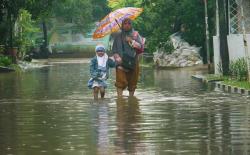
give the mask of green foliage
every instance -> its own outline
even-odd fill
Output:
[[[7,35],[8,33],[8,27],[5,25],[7,25],[7,21],[1,21],[0,24],[0,33],[1,35],[0,40],[0,44],[5,44]]]
[[[128,7],[140,7],[142,5],[143,1],[144,0],[108,0],[108,5],[111,9],[112,7],[112,10],[115,10],[119,8]]]
[[[93,15],[93,19],[94,21],[98,21],[106,16],[111,10],[108,6],[108,4],[107,0],[90,0],[93,2],[91,2],[93,5],[93,9],[92,13]]]
[[[3,8],[8,8],[14,17],[17,17],[19,10],[23,8],[29,11],[32,15],[32,19],[39,19],[48,23],[51,17],[52,17],[76,24],[78,29],[86,33],[93,25],[93,21],[99,20],[107,14],[110,10],[107,5],[113,10],[124,7],[140,7],[145,8],[143,12],[134,22],[135,29],[139,31],[142,36],[147,37],[146,46],[148,51],[152,53],[160,43],[168,41],[170,35],[181,30],[182,28],[184,39],[190,43],[199,46],[203,46],[205,39],[205,27],[204,6],[204,2],[201,0],[149,0],[76,0],[35,0],[19,1],[9,0],[2,4]],[[211,35],[214,31],[214,18],[215,1],[208,1],[209,24]],[[166,47],[166,49],[170,51],[171,47]],[[1,33],[6,31],[0,28]]]
[[[4,17],[2,22],[8,26],[4,29],[0,28],[2,32],[5,30],[5,32],[0,34],[3,39],[1,39],[2,43],[7,44],[10,46],[14,45],[13,44],[13,36],[15,32],[13,31],[14,29],[14,25],[16,20],[18,16],[19,11],[20,9],[25,7],[26,3],[24,0],[2,0],[1,3],[0,7],[1,17]]]
[[[48,24],[48,30],[53,29],[54,25],[50,24],[51,18],[55,18],[60,21],[64,21],[66,23],[72,23],[77,26],[74,27],[82,32],[89,32],[93,25],[93,22],[99,20],[107,14],[110,10],[107,5],[107,0],[29,0],[25,1],[21,0],[20,1],[12,0],[6,0],[1,4],[0,11],[3,12],[7,12],[1,10],[7,9],[13,18],[12,19],[12,24],[10,27],[14,30],[13,26],[16,21],[18,17],[19,10],[24,9],[28,11],[32,15],[31,18],[39,22]],[[12,37],[10,37],[9,38],[10,34],[3,32],[10,32],[12,36],[17,33],[6,29],[6,25],[9,21],[1,21],[0,27],[0,31],[3,36],[0,41],[4,44],[11,38],[11,45],[13,42]],[[22,36],[18,35],[17,37],[13,37],[14,39],[15,44],[22,45],[21,51],[26,51],[23,47],[27,47],[30,42],[23,38],[23,34],[28,35],[32,38],[31,33],[22,32]],[[47,30],[44,30],[44,40],[48,40],[46,38]],[[27,24],[22,25],[27,28],[28,27]],[[8,15],[5,13],[5,17]],[[25,29],[29,31],[31,29]],[[28,23],[28,21],[25,22]]]
[[[4,45],[0,45],[0,55],[4,54],[4,49],[5,51]]]
[[[115,10],[119,8],[125,7],[125,5],[126,1],[124,0],[108,0],[108,6],[111,8],[113,9],[111,10]]]
[[[29,0],[24,4],[26,4],[24,9],[28,10],[32,15],[33,20],[34,19],[38,19],[42,20],[47,19],[52,16],[52,9],[55,4],[56,4],[56,0]],[[61,2],[63,2],[62,0]]]
[[[206,76],[205,74],[205,79],[208,81],[220,81],[225,80],[225,76],[224,78],[222,75],[208,74]]]
[[[234,61],[231,61],[229,64],[229,76],[233,79],[238,80],[240,81],[245,80],[247,79],[247,75],[248,73],[246,59],[244,58],[240,58]]]
[[[191,44],[194,44],[198,46],[204,46],[205,38],[205,28],[204,5],[204,1],[190,0],[143,0],[139,1],[133,0],[109,0],[109,7],[115,9],[127,6],[144,7],[144,12],[135,21],[134,27],[144,36],[147,38],[146,44],[149,51],[153,53],[160,43],[169,41],[169,36],[175,32],[182,31],[184,39]],[[209,0],[208,5],[208,9],[209,17],[214,17],[215,2]],[[209,18],[210,31],[214,32],[214,28],[213,24],[214,22],[214,18]],[[212,33],[210,34],[212,37]]]
[[[184,26],[184,30],[185,29],[183,34],[186,41],[196,45],[200,46],[203,44],[205,36],[205,31],[204,26],[205,28],[204,21],[205,21],[204,16],[204,5],[203,1],[191,0],[185,0],[177,4],[180,6],[177,14],[179,17],[179,19]]]
[[[92,25],[93,17],[92,12],[93,14],[93,7],[91,1],[92,0],[62,0],[64,1],[59,0],[55,0],[54,2],[52,12],[53,10],[53,15],[58,19],[63,19],[64,22],[73,23],[77,25],[78,29],[83,31],[85,30],[89,30]]]
[[[170,40],[163,42],[159,43],[158,47],[159,51],[162,51],[168,54],[170,54],[174,51],[174,47],[171,41]]]
[[[0,55],[0,66],[6,66],[4,67],[10,66],[12,62],[11,58],[7,57],[9,56],[4,56]]]
[[[19,52],[21,52],[21,56],[24,56],[27,52],[31,46],[34,46],[35,34],[35,33],[39,32],[39,28],[35,26],[35,22],[31,19],[31,15],[27,10],[21,9],[19,13],[19,16],[17,21],[18,29],[16,39],[18,41],[16,41],[19,47]]]
[[[146,3],[143,14],[141,16],[142,20],[141,20],[135,25],[141,34],[147,38],[147,43],[146,41],[147,47],[149,52],[155,52],[156,48],[157,47],[158,47],[160,43],[166,42],[169,40],[169,36],[173,33],[172,29],[174,28],[172,26],[175,22],[175,16],[171,16],[171,14],[175,14],[176,10],[175,1],[173,0],[166,1],[162,0],[158,0],[151,3]]]
[[[13,64],[12,62],[12,64],[8,66],[10,68],[15,70],[15,72],[22,72],[23,71],[21,67],[17,64]]]

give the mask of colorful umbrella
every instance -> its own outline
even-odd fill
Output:
[[[105,17],[98,23],[97,28],[93,34],[93,39],[101,38],[105,36],[106,35],[110,34],[119,30],[120,28],[121,22],[122,24],[123,19],[128,18],[129,18],[132,20],[133,20],[141,14],[143,10],[142,8],[128,7],[124,8],[121,8],[114,11],[110,13]]]

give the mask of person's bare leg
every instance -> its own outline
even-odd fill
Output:
[[[101,98],[104,99],[105,93],[105,88],[101,87],[100,90]]]
[[[129,95],[130,97],[134,96],[134,91],[129,91]]]
[[[119,88],[117,88],[117,95],[118,97],[122,97],[123,93],[123,89]]]
[[[97,100],[98,98],[99,88],[98,87],[94,87],[93,90],[94,99]]]

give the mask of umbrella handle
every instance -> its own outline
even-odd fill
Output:
[[[117,20],[116,18],[115,20],[121,30],[121,26]]]

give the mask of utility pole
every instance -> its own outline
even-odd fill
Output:
[[[205,10],[205,20],[206,34],[206,48],[207,58],[208,70],[210,73],[211,69],[210,55],[209,40],[209,34],[208,19],[208,15],[207,4],[207,0],[204,0]]]
[[[250,68],[249,59],[248,46],[246,34],[245,23],[245,19],[243,5],[243,0],[240,0],[241,16],[242,27],[243,33],[243,39],[245,52],[247,65],[248,73],[248,82],[250,82]]]
[[[219,36],[219,30],[220,32],[219,27],[219,11],[218,0],[216,0],[216,36]]]
[[[219,75],[221,75],[222,74],[220,66],[221,68],[222,62],[220,54],[220,34],[219,23],[220,25],[219,18],[219,9],[218,0],[216,0],[216,34],[217,35],[213,36],[213,40],[214,54],[213,60],[214,64],[214,74]]]

